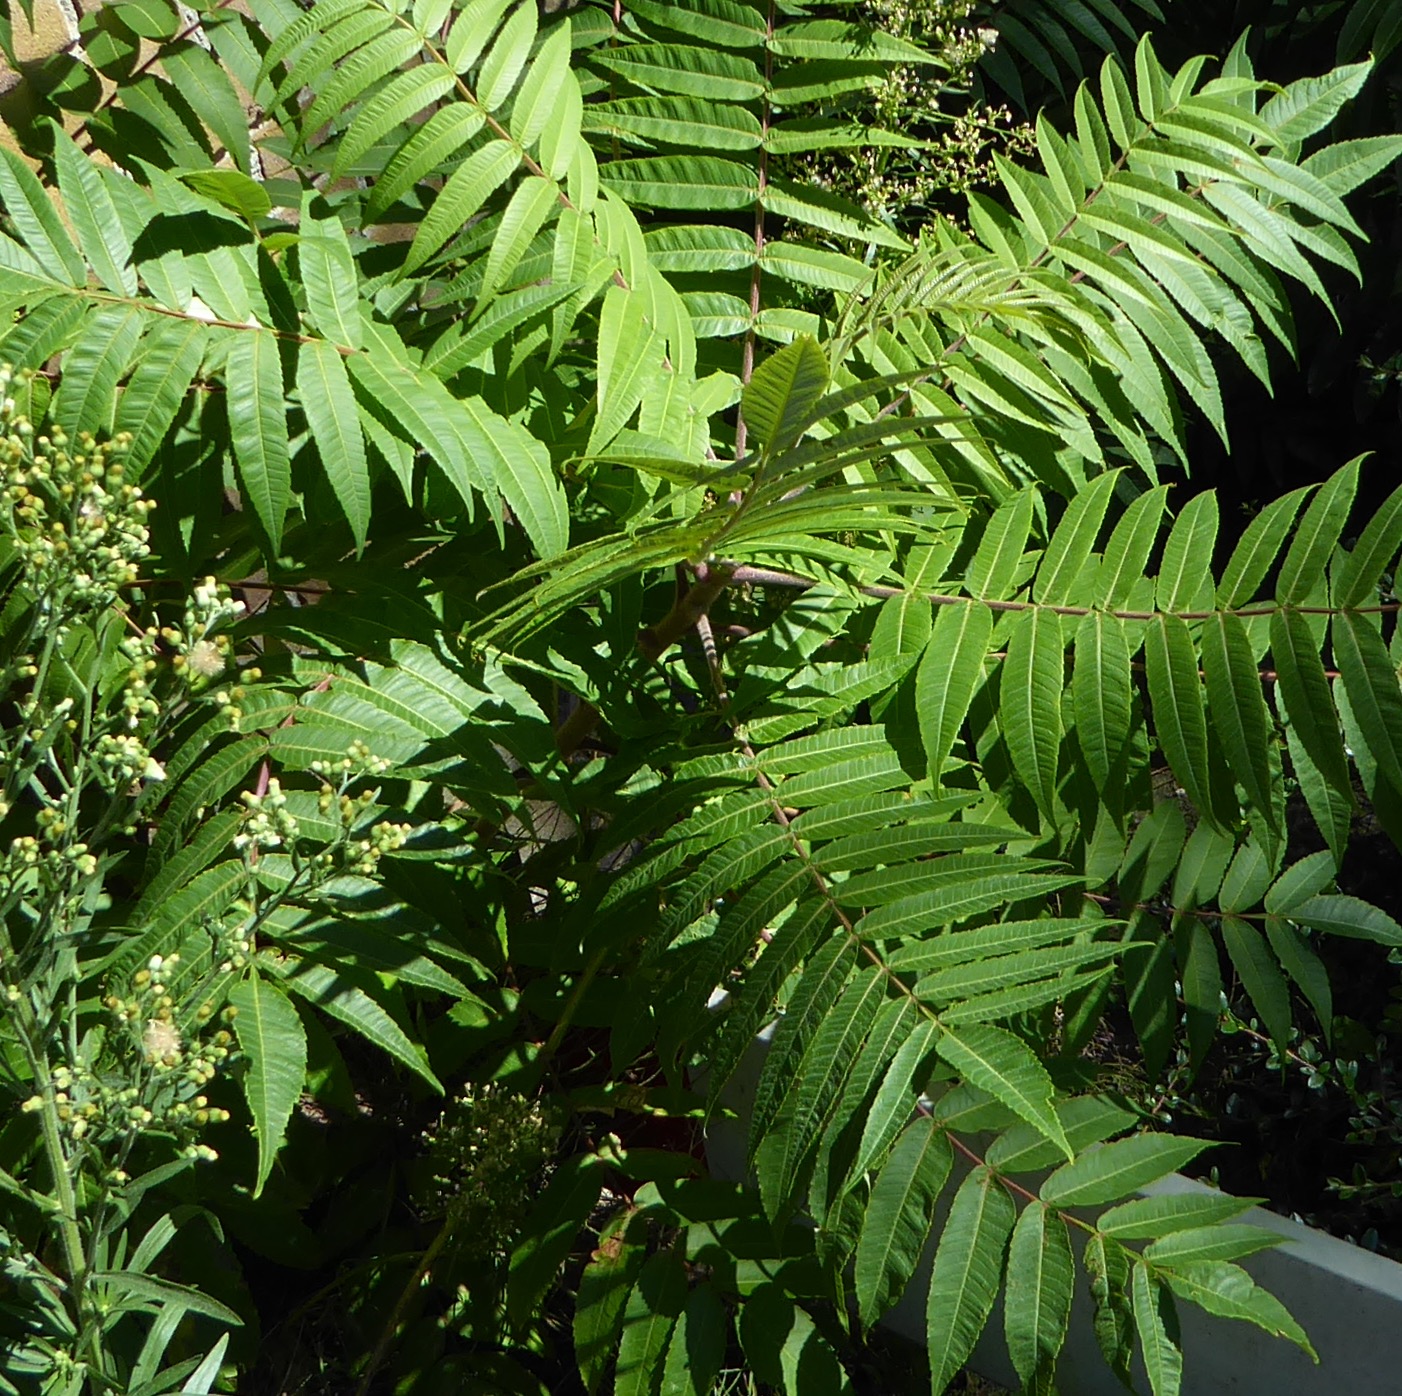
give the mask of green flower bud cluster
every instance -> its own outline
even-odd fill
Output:
[[[270,778],[264,795],[245,791],[240,797],[244,810],[242,832],[233,839],[233,846],[239,850],[269,849],[295,843],[299,830],[298,822],[287,809],[287,799],[277,778]]]
[[[413,825],[381,821],[372,827],[368,838],[354,841],[350,846],[352,857],[350,865],[351,871],[365,875],[372,875],[383,855],[396,851],[403,846],[413,831]]]
[[[520,1225],[531,1202],[531,1185],[554,1154],[560,1129],[538,1102],[497,1084],[468,1085],[449,1102],[436,1123],[421,1135],[427,1154],[427,1174],[419,1200],[427,1213],[451,1216],[458,1242],[481,1254],[498,1250]]]
[[[157,781],[165,779],[165,770],[151,755],[139,737],[129,733],[118,735],[108,733],[99,736],[93,746],[93,761],[101,783],[109,790],[123,789],[138,781]]]
[[[229,636],[215,633],[223,626],[237,619],[245,609],[243,603],[233,600],[229,591],[212,577],[208,577],[194,587],[179,625],[165,627],[160,632],[161,637],[175,652],[172,662],[174,669],[183,676],[191,689],[196,691],[217,679],[226,671],[231,655],[232,643]]]
[[[143,498],[140,489],[125,482],[120,457],[129,441],[125,436],[103,443],[83,432],[74,444],[59,426],[46,435],[35,437],[31,423],[16,414],[13,400],[5,395],[13,378],[12,370],[4,365],[0,370],[0,475],[6,483],[0,494],[0,526],[10,536],[27,569],[26,580],[38,597],[47,598],[58,591],[94,610],[108,604],[137,577],[138,565],[149,553],[146,517],[154,505]]]

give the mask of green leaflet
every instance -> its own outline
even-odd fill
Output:
[[[1297,1345],[1317,1364],[1319,1358],[1304,1331],[1279,1301],[1256,1285],[1241,1267],[1219,1260],[1202,1260],[1172,1265],[1162,1271],[1164,1280],[1178,1296],[1196,1304],[1210,1313],[1251,1322],[1275,1336],[1286,1338]]]
[[[1097,1218],[1097,1230],[1105,1236],[1126,1239],[1154,1239],[1185,1230],[1216,1225],[1239,1215],[1251,1206],[1253,1199],[1241,1199],[1209,1190],[1158,1194],[1133,1200],[1109,1209]]]
[[[1141,1352],[1154,1396],[1178,1396],[1181,1385],[1183,1361],[1181,1351],[1175,1340],[1176,1322],[1172,1320],[1172,1300],[1160,1281],[1146,1264],[1137,1261],[1132,1265],[1131,1288],[1132,1310]]]
[[[1148,684],[1156,731],[1165,756],[1198,813],[1211,822],[1213,815],[1206,725],[1196,656],[1186,622],[1172,615],[1160,615],[1146,630],[1144,645]]]
[[[992,612],[980,604],[972,603],[939,608],[916,677],[916,706],[931,778],[938,783],[982,677],[993,630]]]
[[[1206,492],[1196,496],[1182,510],[1165,542],[1157,586],[1157,608],[1170,614],[1180,611],[1205,609],[1210,604],[1212,559],[1218,524],[1217,500],[1214,493]]]
[[[237,1012],[233,1027],[249,1067],[243,1078],[243,1088],[258,1137],[258,1160],[253,1196],[260,1195],[270,1173],[294,1106],[301,1094],[306,1063],[306,1036],[296,1011],[283,993],[266,981],[253,975],[232,987],[227,1000]]]
[[[1221,923],[1222,937],[1230,959],[1252,1003],[1278,1048],[1283,1050],[1290,1037],[1291,1015],[1288,985],[1259,928],[1235,916],[1224,916]]]
[[[622,1327],[625,1305],[646,1257],[646,1247],[640,1239],[631,1239],[629,1233],[636,1213],[629,1207],[610,1220],[599,1237],[599,1243],[585,1267],[578,1283],[573,1321],[573,1335],[576,1363],[585,1388],[592,1395],[602,1380]]]
[[[855,1256],[854,1282],[862,1328],[870,1328],[903,1292],[925,1247],[935,1203],[947,1180],[953,1163],[953,1151],[944,1130],[929,1116],[919,1116],[908,1125],[892,1149],[875,1182],[865,1213]]]
[[[940,1055],[968,1080],[1035,1127],[1070,1157],[1072,1153],[1061,1124],[1052,1107],[1053,1086],[1044,1068],[1024,1043],[1010,1032],[990,1025],[972,1023],[961,1025],[956,1031],[942,1030],[935,1044]]]
[[[1318,589],[1329,559],[1340,538],[1356,490],[1359,462],[1355,460],[1346,465],[1321,486],[1305,512],[1281,567],[1276,593],[1283,602],[1302,602]]]
[[[1402,698],[1394,666],[1379,633],[1368,618],[1346,612],[1333,616],[1330,629],[1334,652],[1350,706],[1371,755],[1381,772],[1396,789],[1402,789]]]
[[[441,1095],[444,1089],[428,1064],[426,1050],[409,1037],[406,1031],[381,1001],[390,997],[381,980],[373,974],[353,969],[344,962],[335,970],[309,960],[302,960],[290,964],[283,978],[286,987],[345,1024],[417,1075]]]
[[[809,422],[814,407],[827,389],[829,374],[826,358],[816,342],[808,336],[803,336],[762,362],[745,388],[741,404],[745,422],[770,455],[795,443]]]
[[[645,1263],[625,1306],[613,1390],[615,1396],[648,1396],[657,1388],[671,1333],[686,1305],[687,1273],[681,1257],[670,1249],[653,1256]]]
[[[1031,792],[1048,824],[1054,822],[1057,803],[1056,786],[1061,740],[1061,695],[1064,685],[1064,645],[1059,617],[1051,610],[1038,609],[1020,616],[1011,631],[1001,684],[1000,709],[1004,733],[1017,774]]]
[[[139,479],[179,413],[202,363],[207,343],[207,330],[197,322],[162,317],[150,326],[140,344],[137,364],[117,402],[114,431],[131,433],[131,441],[126,459],[129,473]]]
[[[1277,671],[1276,696],[1290,722],[1292,741],[1302,746],[1323,779],[1348,805],[1352,803],[1351,783],[1335,703],[1314,636],[1304,615],[1284,608],[1273,613],[1270,619],[1271,653]]]
[[[1005,1248],[1014,1225],[1015,1208],[1010,1194],[987,1168],[976,1168],[966,1178],[955,1195],[936,1253],[926,1307],[926,1344],[930,1362],[932,1391],[942,1393],[967,1359],[987,1321],[1002,1277]]]
[[[258,330],[224,332],[227,348],[225,376],[231,434],[243,496],[259,522],[274,553],[280,545],[285,517],[291,501],[291,472],[279,346],[273,336]]]
[[[879,1162],[911,1116],[916,1098],[924,1086],[915,1074],[932,1049],[938,1030],[928,1018],[922,1018],[915,1025],[890,1062],[867,1112],[860,1142],[848,1172],[846,1183],[849,1187]]]
[[[1173,1171],[1212,1145],[1209,1141],[1146,1133],[1092,1149],[1057,1169],[1038,1190],[1043,1201],[1059,1207],[1082,1206],[1116,1200]]]
[[[1076,631],[1071,689],[1076,736],[1092,779],[1107,801],[1112,795],[1112,773],[1130,733],[1132,704],[1130,654],[1123,621],[1094,611],[1081,619]]]
[[[1203,625],[1202,653],[1210,711],[1232,772],[1245,789],[1252,806],[1278,834],[1283,828],[1283,794],[1278,792],[1279,777],[1274,735],[1249,637],[1244,622],[1233,614],[1218,612]]]
[[[404,268],[406,274],[411,273],[437,253],[455,232],[478,212],[488,197],[515,172],[519,164],[519,153],[511,141],[493,140],[475,150],[453,173],[436,198],[429,212],[418,225]]]
[[[74,225],[83,255],[96,274],[100,284],[108,290],[133,296],[137,293],[136,271],[131,265],[132,247],[98,167],[88,159],[67,134],[54,127],[54,154],[60,191],[63,196],[65,208]]]
[[[850,984],[813,1035],[787,1097],[784,1110],[767,1141],[770,1147],[769,1158],[778,1164],[761,1170],[760,1189],[770,1216],[779,1217],[791,1202],[801,1171],[838,1096],[857,1053],[882,1004],[887,988],[885,976],[873,967]]]
[[[297,391],[324,469],[360,549],[365,545],[371,517],[371,491],[368,465],[352,388],[342,355],[331,345],[319,341],[303,345],[298,352]]]
[[[731,1328],[728,1312],[712,1285],[702,1284],[691,1290],[669,1338],[659,1389],[659,1396],[709,1396],[726,1358]]]
[[[1008,1254],[1004,1328],[1008,1351],[1024,1387],[1030,1387],[1038,1375],[1049,1376],[1068,1331],[1074,1276],[1074,1264],[1066,1222],[1059,1214],[1037,1203],[1025,1205],[1012,1232]]]
[[[1035,497],[1032,491],[1024,490],[999,506],[987,525],[966,577],[966,586],[972,595],[986,599],[1005,599],[1012,594],[1032,520]]]

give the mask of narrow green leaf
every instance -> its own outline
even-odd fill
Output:
[[[914,1027],[893,1058],[867,1111],[861,1139],[846,1180],[849,1186],[868,1172],[882,1157],[910,1118],[923,1083],[916,1079],[915,1073],[932,1048],[938,1029],[928,1018],[922,1018]]]
[[[987,1321],[1002,1278],[1005,1249],[1015,1221],[1015,1209],[1011,1196],[988,1168],[973,1169],[957,1191],[934,1259],[926,1310],[926,1343],[931,1371],[932,1392],[942,1393],[967,1359]]]
[[[202,362],[208,334],[203,325],[189,320],[161,317],[151,325],[138,347],[136,365],[117,403],[114,431],[131,435],[125,463],[130,476],[137,480],[156,453],[183,404]]]
[[[1392,947],[1402,946],[1402,928],[1387,912],[1350,895],[1333,894],[1313,896],[1295,906],[1289,913],[1289,919],[1312,929],[1349,938],[1369,940]]]
[[[1156,604],[1159,610],[1170,612],[1205,609],[1210,602],[1213,553],[1218,527],[1218,507],[1215,493],[1205,492],[1196,496],[1182,509],[1165,543],[1158,579]]]
[[[1096,540],[1118,478],[1118,472],[1105,472],[1073,498],[1052,535],[1037,571],[1032,590],[1033,600],[1046,605],[1064,605],[1069,601],[1080,580]]]
[[[1221,925],[1224,945],[1245,990],[1278,1049],[1284,1051],[1290,1038],[1291,1015],[1288,985],[1259,928],[1235,916],[1224,916]]]
[[[1378,769],[1395,789],[1402,790],[1402,696],[1397,671],[1379,633],[1368,617],[1343,612],[1332,617],[1331,632],[1334,652],[1350,707]]]
[[[1035,498],[1035,491],[1023,490],[999,506],[987,524],[966,576],[966,585],[971,595],[992,600],[1005,600],[1012,594],[1032,521]]]
[[[687,1268],[676,1251],[667,1250],[651,1257],[644,1266],[626,1304],[613,1389],[614,1396],[650,1396],[658,1390],[669,1339],[687,1301]]]
[[[1107,1364],[1127,1389],[1133,1390],[1131,1371],[1134,1327],[1133,1314],[1128,1292],[1130,1254],[1124,1246],[1098,1232],[1087,1238],[1083,1258],[1094,1307],[1093,1327],[1097,1343]]]
[[[916,708],[931,780],[938,784],[978,686],[982,680],[993,629],[992,613],[977,601],[964,605],[942,607],[938,611],[916,678]]]
[[[627,1207],[607,1222],[578,1282],[574,1306],[573,1331],[576,1364],[587,1392],[592,1396],[602,1380],[612,1356],[623,1324],[624,1307],[646,1257],[646,1246],[641,1237],[635,1239],[630,1234],[636,1212]]]
[[[664,1363],[658,1396],[710,1396],[728,1353],[731,1325],[727,1309],[711,1285],[702,1283],[691,1290],[671,1334]]]
[[[1211,1145],[1211,1141],[1149,1133],[1142,1134],[1093,1148],[1057,1169],[1038,1190],[1043,1201],[1059,1207],[1086,1206],[1117,1200],[1181,1167]]]
[[[1062,731],[1060,698],[1065,684],[1064,647],[1059,616],[1053,611],[1039,609],[1019,616],[1012,630],[1002,676],[1000,706],[1004,734],[1018,777],[1025,783],[1049,824],[1054,821],[1056,805],[1056,781]]]
[[[58,126],[53,125],[53,151],[59,187],[67,211],[77,233],[82,252],[104,288],[131,296],[137,294],[137,276],[131,262],[132,246],[98,167]]]
[[[985,1024],[961,1025],[957,1031],[942,1030],[936,1044],[939,1054],[971,1084],[986,1092],[1044,1134],[1069,1157],[1073,1154],[1052,1104],[1055,1089],[1043,1065],[1021,1039],[1006,1030]]]
[[[436,254],[457,230],[476,214],[491,194],[515,172],[519,165],[519,153],[511,141],[493,140],[472,152],[452,174],[419,224],[404,265],[405,275],[410,274]],[[533,11],[531,6],[523,6],[521,12]]]
[[[1094,611],[1081,618],[1076,633],[1071,692],[1077,739],[1096,789],[1108,795],[1114,769],[1130,733],[1132,687],[1129,649],[1123,620]]]
[[[809,421],[813,408],[828,388],[829,370],[826,358],[816,341],[809,336],[801,336],[759,365],[743,393],[741,407],[744,419],[750,430],[771,454],[794,444]]]
[[[1393,493],[1367,524],[1357,542],[1335,572],[1332,600],[1337,607],[1351,608],[1378,601],[1380,582],[1384,575],[1391,572],[1402,544],[1402,488]]]
[[[337,350],[322,340],[301,345],[298,355],[297,390],[324,469],[353,533],[358,551],[365,547],[371,512],[370,477],[356,404],[343,358]]]
[[[1271,650],[1277,676],[1276,687],[1277,703],[1283,707],[1291,728],[1291,737],[1303,747],[1323,780],[1347,803],[1352,803],[1352,786],[1333,694],[1319,652],[1319,646],[1306,618],[1297,611],[1286,609],[1274,612],[1270,619]]]
[[[552,214],[560,208],[558,187],[551,181],[537,176],[529,176],[518,185],[504,211],[487,259],[477,303],[479,308],[485,305],[508,280],[535,238]]]
[[[254,513],[274,554],[280,549],[284,519],[291,500],[291,474],[284,390],[278,345],[271,334],[254,330],[226,332],[227,350],[225,376],[230,430],[242,493]]]
[[[1159,486],[1138,496],[1128,507],[1112,532],[1105,548],[1096,582],[1095,603],[1110,608],[1124,607],[1129,600],[1133,587],[1144,576],[1153,546],[1157,538],[1168,491],[1168,486]]]
[[[855,1257],[854,1282],[862,1328],[869,1329],[902,1294],[921,1256],[930,1231],[935,1203],[952,1168],[953,1152],[944,1130],[929,1116],[921,1116],[910,1122],[893,1148],[872,1189],[863,1220]]]
[[[533,4],[520,4],[506,20],[482,61],[478,74],[477,99],[483,109],[489,113],[497,110],[511,94],[524,67],[537,34],[539,12]]]
[[[1144,1253],[1146,1258],[1162,1266],[1175,1266],[1189,1262],[1234,1259],[1282,1244],[1284,1238],[1279,1232],[1265,1228],[1247,1225],[1210,1225],[1178,1230],[1146,1247]]]
[[[579,1234],[598,1204],[603,1184],[603,1171],[595,1154],[578,1155],[560,1162],[543,1191],[534,1200],[509,1259],[505,1308],[512,1323],[522,1330],[538,1318],[544,1298],[555,1285],[560,1269],[572,1252]],[[645,1312],[647,1295],[657,1295],[656,1283],[665,1267],[654,1266],[649,1284],[642,1297]],[[627,1304],[631,1313],[638,1290],[635,1286]],[[625,1274],[631,1262],[625,1262],[623,1268]]]
[[[1010,1238],[1007,1266],[1007,1288],[1004,1311],[1007,1348],[1025,1389],[1031,1389],[1038,1377],[1049,1378],[1068,1331],[1074,1280],[1074,1263],[1067,1226],[1061,1215],[1036,1202],[1025,1205]]]
[[[1182,1353],[1170,1333],[1164,1310],[1172,1302],[1147,1264],[1136,1261],[1132,1267],[1131,1295],[1134,1320],[1141,1352],[1154,1396],[1179,1396],[1182,1376]]]
[[[101,306],[83,322],[80,337],[64,359],[62,377],[52,400],[52,418],[74,439],[82,430],[105,436],[112,431],[119,382],[131,365],[149,316],[134,305],[112,304]]]
[[[1163,1278],[1177,1295],[1218,1316],[1251,1322],[1274,1336],[1285,1338],[1294,1343],[1318,1363],[1318,1356],[1304,1331],[1278,1300],[1257,1285],[1241,1267],[1222,1261],[1199,1261],[1174,1265],[1161,1271]]]
[[[1254,1199],[1239,1198],[1211,1190],[1195,1190],[1186,1192],[1160,1193],[1123,1203],[1102,1213],[1096,1223],[1097,1229],[1106,1236],[1128,1239],[1154,1239],[1184,1230],[1215,1225],[1240,1215],[1252,1206]]]
[[[1357,485],[1359,460],[1353,460],[1343,467],[1321,486],[1307,509],[1281,567],[1277,588],[1279,599],[1288,602],[1303,602],[1318,589],[1330,557],[1338,543],[1349,515]]]
[[[236,984],[228,994],[229,1005],[237,1011],[234,1027],[241,1052],[248,1064],[242,1082],[258,1141],[258,1162],[253,1196],[260,1195],[280,1148],[293,1109],[301,1095],[307,1059],[306,1035],[296,1010],[278,988],[255,976]]]
[[[37,177],[21,156],[7,146],[0,146],[0,198],[16,232],[34,258],[46,272],[62,283],[75,287],[85,286],[87,278],[83,257],[70,239],[55,208]]]
[[[1281,831],[1277,785],[1278,759],[1275,755],[1275,732],[1265,702],[1250,639],[1243,621],[1237,615],[1219,611],[1203,625],[1202,653],[1210,711],[1233,775],[1242,784],[1252,805],[1277,832]]]
[[[1200,1066],[1217,1035],[1222,1011],[1222,976],[1216,941],[1207,926],[1195,916],[1180,920],[1175,932],[1179,977],[1183,993],[1191,1066],[1195,1070]]]
[[[1147,627],[1144,643],[1147,677],[1156,732],[1162,749],[1174,773],[1200,816],[1212,820],[1212,809],[1206,721],[1196,655],[1187,624],[1177,616],[1161,615]]]

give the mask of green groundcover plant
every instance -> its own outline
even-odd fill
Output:
[[[70,45],[22,67],[0,155],[0,357],[6,368],[0,520],[0,992],[4,992],[0,1384],[51,1393],[284,1390],[265,1364],[276,1266],[315,1269],[346,1322],[335,1351],[300,1349],[299,1390],[710,1392],[724,1370],[791,1393],[850,1389],[858,1343],[909,1286],[933,1226],[926,1337],[933,1391],[957,1376],[1003,1290],[1006,1347],[1026,1392],[1051,1391],[1079,1273],[1109,1366],[1170,1396],[1183,1377],[1175,1304],[1184,1300],[1314,1350],[1300,1325],[1236,1263],[1272,1242],[1228,1195],[1138,1195],[1206,1144],[1147,1130],[1086,1052],[1107,1015],[1126,1015],[1151,1080],[1175,1057],[1202,1062],[1231,989],[1281,1052],[1301,1021],[1331,1032],[1330,938],[1402,947],[1391,916],[1335,888],[1359,794],[1402,837],[1402,660],[1391,579],[1402,541],[1402,490],[1359,519],[1359,460],[1223,533],[1213,492],[1175,496],[1192,420],[1227,434],[1220,376],[1229,360],[1269,383],[1273,352],[1294,352],[1291,294],[1325,300],[1363,233],[1345,200],[1402,154],[1399,136],[1328,141],[1328,127],[1370,78],[1369,58],[1281,86],[1254,71],[1245,42],[1169,71],[1116,5],[1038,2],[981,31],[968,4],[902,9],[712,0],[559,8],[499,0],[256,0],[201,9],[131,0],[83,15]],[[758,1033],[774,1025],[746,1119],[748,1184],[708,1178],[697,1142]],[[1009,130],[974,64],[1020,104],[1028,71],[1064,88],[1057,112]],[[0,41],[18,55],[28,12],[12,6]],[[1296,857],[1291,829],[1314,825],[1322,850]]]

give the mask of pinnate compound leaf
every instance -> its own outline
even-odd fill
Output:
[[[935,1203],[948,1178],[954,1154],[944,1131],[930,1116],[920,1116],[910,1122],[895,1145],[874,1184],[864,1217],[855,1257],[854,1282],[862,1328],[869,1329],[902,1293],[918,1262],[930,1230]]]
[[[1210,1141],[1149,1133],[1145,1133],[1093,1148],[1057,1169],[1039,1189],[1042,1200],[1060,1207],[1092,1205],[1116,1200],[1172,1172],[1212,1145]]]
[[[932,1392],[941,1393],[965,1363],[987,1321],[1002,1278],[1005,1249],[1015,1221],[1015,1206],[1009,1193],[987,1167],[973,1169],[956,1193],[934,1259],[926,1310],[926,1344],[930,1363]]]
[[[1070,1158],[1073,1154],[1052,1104],[1055,1089],[1043,1065],[1021,1039],[1003,1029],[985,1024],[962,1024],[956,1031],[942,1030],[936,1048],[942,1057],[971,1084],[986,1092],[1040,1131]]]
[[[1011,1237],[1008,1254],[1005,1308],[1005,1335],[1008,1351],[1025,1389],[1031,1389],[1036,1378],[1049,1376],[1068,1332],[1074,1280],[1074,1263],[1066,1221],[1056,1212],[1035,1201],[1024,1206]]]
[[[284,1138],[288,1122],[302,1091],[307,1059],[306,1034],[296,1010],[281,990],[255,976],[233,986],[227,1000],[237,1012],[233,1025],[247,1066],[242,1082],[258,1141],[258,1159],[254,1196],[261,1194]]]
[[[1154,1396],[1179,1396],[1182,1376],[1182,1353],[1170,1332],[1168,1314],[1172,1315],[1171,1300],[1146,1264],[1135,1260],[1133,1265],[1131,1292],[1133,1315],[1141,1352]]]
[[[742,412],[749,429],[771,454],[793,444],[809,421],[813,408],[826,391],[830,379],[827,358],[812,336],[802,335],[761,363],[746,386],[742,398]]]
[[[1241,1267],[1221,1260],[1207,1260],[1180,1264],[1170,1262],[1159,1273],[1178,1296],[1216,1315],[1251,1322],[1275,1336],[1285,1338],[1296,1344],[1317,1363],[1319,1359],[1305,1332],[1275,1297],[1259,1287]]]

